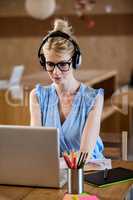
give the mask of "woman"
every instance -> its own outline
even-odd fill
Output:
[[[53,83],[48,86],[37,85],[36,88],[31,91],[30,98],[31,126],[37,126],[35,125],[50,127],[55,127],[59,128],[60,132],[60,149],[61,153],[65,151],[75,150],[88,152],[88,158],[94,158],[99,159],[103,158],[102,152],[103,150],[103,145],[101,140],[99,136],[100,126],[100,122],[103,106],[103,89],[94,89],[85,85],[74,78],[73,70],[77,69],[81,63],[81,55],[80,50],[78,45],[74,39],[72,39],[71,27],[69,27],[67,21],[59,19],[55,19],[54,28],[44,39],[39,49],[38,55],[41,64],[48,74]]]

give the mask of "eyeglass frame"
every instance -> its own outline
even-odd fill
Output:
[[[68,61],[64,60],[65,61],[61,61],[57,63],[54,63],[50,61],[46,61],[45,70],[49,72],[53,72],[56,66],[58,66],[57,67],[61,72],[65,72],[69,71],[71,63],[72,63],[72,56]],[[58,65],[61,63],[68,64],[69,66],[68,70],[64,70],[60,69],[60,67]],[[46,66],[48,62],[52,64],[53,64],[53,70],[47,70]]]

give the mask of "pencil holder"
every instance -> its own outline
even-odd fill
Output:
[[[68,178],[68,189],[67,187],[68,191],[66,191],[70,194],[80,194],[84,192],[84,182],[83,178],[84,180],[83,172],[83,168],[75,169],[68,168],[68,174],[67,172]]]

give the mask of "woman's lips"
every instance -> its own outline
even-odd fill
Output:
[[[62,79],[60,78],[62,77],[53,77],[53,79],[58,80]]]

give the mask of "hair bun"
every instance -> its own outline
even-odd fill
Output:
[[[60,19],[56,19],[54,22],[54,27],[53,31],[61,31],[66,33],[71,36],[72,34],[72,28],[73,27],[69,26],[68,21]]]

